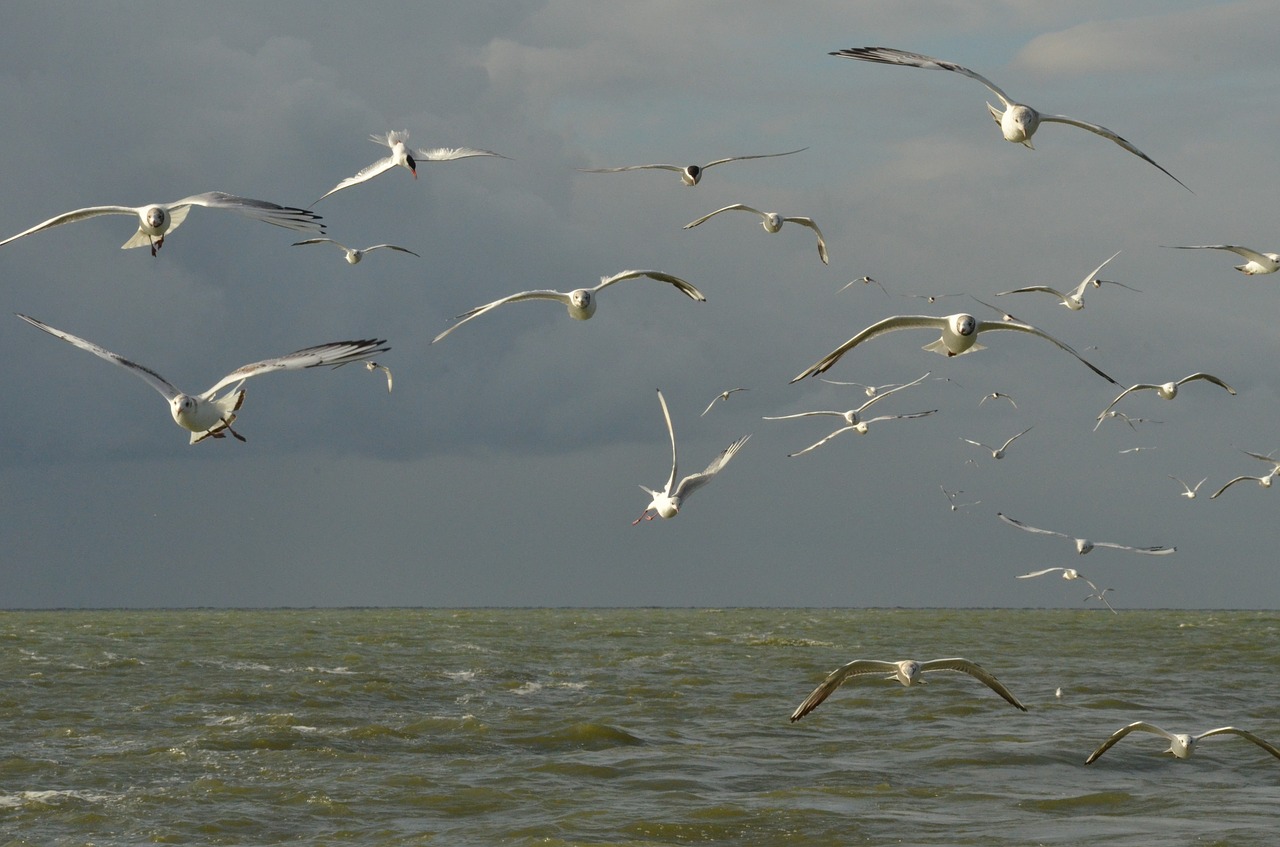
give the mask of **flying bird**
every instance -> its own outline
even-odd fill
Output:
[[[190,443],[194,444],[208,437],[223,438],[227,432],[242,442],[247,440],[231,428],[244,399],[243,381],[259,374],[324,366],[335,367],[354,361],[364,360],[373,354],[389,350],[384,340],[373,339],[335,342],[307,348],[279,357],[251,363],[229,373],[207,390],[197,395],[183,393],[156,372],[83,339],[22,314],[17,314],[20,318],[39,329],[134,373],[162,394],[169,403],[171,415],[176,423],[191,433]],[[221,389],[234,383],[232,389],[221,397],[216,396]]]
[[[988,394],[982,397],[979,404],[981,406],[988,400],[1000,399],[1002,398],[1007,400],[1012,405],[1014,409],[1018,409],[1016,403],[1010,395],[997,391]]]
[[[1261,488],[1269,489],[1276,476],[1280,474],[1280,461],[1270,456],[1246,451],[1241,451],[1254,458],[1272,464],[1272,470],[1263,477],[1245,475],[1236,477],[1228,482],[1209,497],[1215,499],[1231,486],[1241,481],[1256,481]]]
[[[1108,587],[1095,592],[1086,596],[1085,599],[1086,604],[1090,599],[1095,599],[1107,606],[1107,608],[1113,612],[1113,614],[1118,614],[1118,613],[1105,597],[1106,593],[1115,590],[1112,588]]]
[[[737,392],[750,390],[743,387],[739,387],[723,391],[717,395],[708,405],[704,411],[700,416],[705,416],[718,401],[727,401],[730,395]]]
[[[834,438],[844,433],[852,431],[861,434],[866,434],[869,430],[871,424],[883,421],[913,419],[930,416],[939,410],[935,409],[914,413],[879,416],[867,419],[861,419],[856,423],[839,428],[812,445],[795,452],[786,454],[790,457],[795,457],[811,451],[823,445]]]
[[[1213,729],[1194,736],[1186,733],[1171,733],[1156,725],[1143,721],[1136,721],[1125,726],[1115,732],[1085,760],[1085,764],[1091,764],[1115,744],[1132,732],[1137,731],[1145,732],[1161,736],[1169,742],[1169,748],[1163,752],[1172,753],[1175,758],[1186,759],[1191,756],[1200,740],[1217,735],[1230,734],[1239,736],[1254,743],[1275,757],[1280,758],[1280,749],[1250,732],[1231,726]]]
[[[670,518],[676,515],[688,497],[712,480],[717,473],[723,469],[751,436],[745,436],[732,443],[713,460],[702,472],[686,476],[677,483],[677,453],[673,426],[665,399],[659,388],[658,395],[672,445],[672,468],[668,479],[662,491],[655,491],[641,484],[640,488],[650,495],[651,501],[639,518],[632,522],[633,527],[643,520],[652,520],[655,516]]]
[[[335,245],[344,252],[346,261],[352,265],[358,264],[365,255],[375,250],[385,248],[420,257],[417,253],[400,246],[385,243],[375,245],[361,249],[350,248],[330,238],[324,237],[304,240],[295,243],[290,246],[300,246],[327,243]]]
[[[838,290],[838,293],[842,292],[856,283],[860,282],[866,285],[872,284],[873,283],[880,287],[885,294],[888,295],[888,291],[883,285],[883,284],[872,278],[864,275],[863,277],[851,281]]]
[[[997,517],[1003,521],[1027,532],[1057,536],[1073,541],[1078,554],[1083,555],[1087,554],[1097,547],[1103,547],[1150,555],[1166,555],[1176,552],[1176,547],[1134,547],[1108,542],[1096,542],[1082,538],[1076,538],[1059,532],[1035,528],[1007,516],[1002,513],[997,513]]]
[[[46,229],[103,215],[132,215],[138,219],[138,231],[122,245],[121,250],[149,246],[153,257],[163,245],[166,236],[178,228],[185,220],[192,206],[200,206],[211,209],[233,211],[262,222],[301,232],[324,232],[324,225],[317,223],[321,217],[307,210],[232,195],[221,192],[206,192],[172,202],[133,207],[113,205],[88,207],[64,213],[4,240],[0,242],[0,246]]]
[[[816,233],[817,241],[817,248],[821,261],[825,264],[829,264],[829,258],[826,246],[821,231],[812,218],[803,216],[782,216],[774,212],[765,212],[743,204],[738,203],[723,207],[694,220],[684,226],[686,230],[697,226],[714,216],[726,211],[739,210],[753,213],[761,217],[761,223],[764,230],[770,233],[778,233],[784,222],[790,222],[809,228]]]
[[[993,119],[1000,125],[1003,137],[1008,141],[1021,144],[1034,150],[1031,140],[1042,122],[1061,123],[1084,129],[1108,139],[1157,168],[1189,191],[1186,185],[1128,141],[1106,127],[1067,116],[1041,113],[1028,105],[1015,102],[990,80],[969,69],[954,63],[898,49],[878,47],[864,47],[835,51],[829,55],[870,62],[955,72],[980,82],[1000,100],[1004,108],[1000,110],[988,102],[987,107]]]
[[[653,270],[625,270],[612,276],[602,277],[600,283],[592,288],[582,288],[567,292],[552,290],[535,290],[520,292],[472,309],[458,316],[456,323],[435,337],[432,343],[438,341],[467,322],[503,304],[531,300],[553,300],[565,305],[571,318],[578,320],[588,320],[595,314],[597,307],[597,294],[609,286],[625,280],[646,277],[670,284],[694,301],[705,302],[706,298],[696,287],[682,279],[669,274]]]
[[[1235,245],[1190,245],[1186,246],[1170,246],[1171,249],[1188,249],[1192,250],[1211,249],[1234,252],[1247,260],[1244,264],[1234,266],[1236,270],[1246,275],[1270,274],[1280,270],[1280,254],[1259,252],[1246,247]]]
[[[1202,380],[1210,382],[1221,387],[1233,396],[1237,394],[1235,390],[1217,377],[1203,372],[1197,372],[1184,377],[1176,381],[1159,384],[1153,384],[1139,383],[1126,388],[1099,413],[1094,429],[1095,432],[1111,410],[1119,401],[1132,392],[1143,390],[1155,390],[1162,399],[1170,400],[1176,398],[1180,386],[1188,382]]]
[[[1002,296],[1016,293],[1041,292],[1050,294],[1058,298],[1063,306],[1073,311],[1078,311],[1084,308],[1083,298],[1086,289],[1090,284],[1099,289],[1103,283],[1110,284],[1136,291],[1138,290],[1119,282],[1098,279],[1097,274],[1121,251],[1117,251],[1087,276],[1070,292],[1064,293],[1046,285],[1034,285],[998,293],[994,296]]]
[[[1191,499],[1195,499],[1199,489],[1208,478],[1202,478],[1194,487],[1190,486],[1185,482],[1170,474],[1169,478],[1177,482],[1183,487],[1184,491],[1178,495]]]
[[[955,671],[969,674],[986,685],[1015,707],[1025,712],[1027,708],[1001,683],[992,675],[976,663],[963,658],[947,658],[920,662],[915,660],[885,661],[860,659],[852,661],[831,672],[827,677],[794,711],[790,717],[791,722],[798,721],[816,708],[845,682],[854,677],[870,674],[889,674],[885,679],[896,680],[906,687],[926,684],[923,673],[941,670]]]
[[[962,503],[957,502],[957,497],[965,492],[962,490],[951,491],[940,485],[940,488],[949,501],[950,510],[954,512],[958,511],[962,508],[969,506],[978,505],[982,501],[974,501]]]
[[[845,426],[833,432],[818,442],[800,451],[788,455],[793,457],[814,449],[840,434],[852,430],[865,435],[871,423],[884,420],[922,417],[932,414],[938,410],[905,415],[884,416],[865,421],[861,414],[873,405],[897,392],[919,384],[929,376],[928,372],[921,377],[909,383],[895,386],[879,393],[869,393],[870,398],[858,408],[842,411],[826,410],[810,411],[780,416],[764,416],[764,420],[783,420],[819,416],[843,418]]]
[[[1079,579],[1086,583],[1094,592],[1085,598],[1086,602],[1090,599],[1097,599],[1105,604],[1109,609],[1118,614],[1105,598],[1105,593],[1113,589],[1098,589],[1097,585],[1074,568],[1056,567],[1052,567],[1017,576],[1018,579],[1026,579],[1039,577],[1051,573],[1062,572],[1062,579],[1070,581]]]
[[[682,182],[687,186],[692,186],[699,183],[705,170],[714,166],[735,161],[786,156],[801,152],[809,148],[807,147],[782,153],[727,157],[715,160],[704,165],[689,165],[683,166],[668,164],[647,164],[608,168],[578,168],[579,172],[594,173],[613,173],[643,169],[660,169],[674,171],[680,173]]]
[[[966,438],[960,439],[972,445],[981,447],[991,452],[992,458],[998,460],[1003,458],[1005,452],[1013,441],[1026,434],[1033,427],[1028,428],[1016,434],[1008,439],[998,448],[992,448],[991,446]]]
[[[397,166],[402,167],[410,171],[417,180],[417,161],[446,161],[472,157],[487,157],[508,158],[492,151],[464,147],[409,150],[407,146],[409,135],[407,130],[370,134],[370,141],[390,148],[390,154],[370,164],[352,176],[341,181],[316,202],[344,189],[367,181]]]
[[[985,348],[977,342],[978,336],[986,331],[1013,330],[1041,337],[1074,356],[1098,375],[1115,384],[1115,380],[1083,358],[1071,347],[1029,324],[1005,321],[978,321],[972,314],[958,313],[949,316],[939,317],[919,315],[903,315],[886,318],[866,328],[791,380],[792,384],[804,378],[825,372],[847,352],[863,342],[890,332],[906,329],[928,329],[941,331],[941,338],[921,348],[950,357]]]
[[[847,381],[840,381],[823,378],[819,380],[828,384],[842,386],[856,386],[864,389],[865,396],[872,397],[885,390],[898,387],[902,384],[895,384],[873,385]]]

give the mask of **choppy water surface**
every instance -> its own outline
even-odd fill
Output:
[[[1251,612],[835,610],[459,610],[88,611],[0,613],[0,844],[388,844],[1079,845],[1275,844],[1280,830],[1280,762],[1241,738],[1210,737],[1188,761],[1173,761],[1155,736],[1133,734],[1087,768],[1083,759],[1116,728],[1139,718],[1191,733],[1233,723],[1280,744],[1280,614]],[[1022,714],[969,676],[937,672],[922,689],[867,678],[849,683],[805,720],[790,724],[788,714],[830,669],[852,658],[935,658],[966,655],[997,675],[1031,710]]]

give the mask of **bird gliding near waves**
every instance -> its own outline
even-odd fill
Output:
[[[1184,759],[1190,758],[1200,740],[1216,735],[1229,734],[1240,736],[1262,748],[1275,757],[1280,758],[1280,748],[1276,747],[1250,732],[1230,726],[1210,730],[1194,736],[1186,733],[1171,733],[1158,726],[1142,721],[1135,721],[1118,730],[1111,736],[1086,759],[1085,764],[1091,764],[1119,741],[1134,731],[1141,731],[1161,736],[1169,741],[1170,747],[1163,752],[1171,753],[1175,758]]]
[[[169,203],[132,207],[114,205],[87,207],[59,215],[0,242],[0,246],[46,229],[103,215],[134,215],[138,220],[138,231],[120,247],[127,249],[150,245],[152,257],[163,246],[166,236],[178,228],[185,220],[192,206],[233,211],[262,222],[301,232],[324,232],[324,225],[317,223],[321,217],[307,210],[232,195],[221,192],[206,192]]]
[[[651,521],[655,517],[670,518],[678,514],[683,502],[697,490],[712,480],[717,473],[725,467],[751,436],[747,435],[732,443],[701,472],[683,477],[677,485],[677,451],[673,425],[665,399],[659,388],[658,395],[672,446],[672,468],[668,479],[662,491],[655,491],[643,485],[639,487],[650,495],[651,501],[639,518],[632,522],[633,527],[643,520]]]
[[[687,186],[697,185],[700,181],[705,170],[717,165],[735,161],[778,157],[791,155],[809,149],[807,147],[782,153],[724,157],[702,165],[692,165],[682,166],[670,164],[646,164],[607,168],[577,168],[578,171],[586,173],[615,173],[643,169],[660,169],[674,171],[680,173],[682,182]]]
[[[783,216],[774,212],[764,212],[744,204],[739,203],[723,207],[701,217],[687,224],[683,228],[688,229],[692,228],[723,212],[734,210],[739,210],[754,213],[762,218],[761,225],[766,232],[777,233],[785,222],[789,222],[804,226],[815,232],[817,239],[817,248],[821,261],[825,264],[829,264],[829,257],[822,233],[812,218],[804,216]]]
[[[134,373],[162,394],[169,403],[171,415],[178,425],[191,432],[190,443],[194,444],[208,437],[223,438],[227,432],[242,442],[247,440],[231,428],[244,399],[243,381],[257,375],[282,370],[295,370],[324,366],[336,367],[354,361],[366,360],[371,355],[389,350],[384,341],[373,339],[335,342],[302,349],[286,355],[245,365],[231,372],[201,394],[191,395],[183,393],[156,372],[83,339],[52,327],[26,315],[18,314],[20,318],[39,329]],[[222,397],[216,397],[221,389],[234,383],[234,387]]]
[[[618,282],[635,278],[646,277],[670,284],[691,299],[705,303],[706,297],[695,287],[679,277],[653,270],[627,270],[611,276],[602,278],[598,285],[589,289],[584,288],[566,292],[551,290],[534,290],[517,293],[475,308],[457,316],[458,322],[436,336],[431,343],[438,341],[467,322],[503,304],[528,300],[553,300],[566,305],[570,317],[576,320],[588,320],[595,314],[597,307],[597,293]]]
[[[359,263],[366,254],[375,250],[385,248],[419,257],[419,254],[400,246],[385,243],[374,245],[361,249],[349,248],[333,239],[325,237],[309,239],[293,243],[291,246],[302,246],[327,243],[332,244],[339,248],[345,255],[344,257],[348,264],[354,265]]]
[[[861,659],[850,662],[831,672],[827,677],[794,711],[790,717],[791,722],[798,721],[816,708],[845,682],[850,678],[871,674],[888,674],[887,679],[896,680],[904,686],[925,685],[922,673],[940,670],[948,670],[966,673],[985,684],[1012,705],[1025,712],[1027,708],[1001,683],[992,675],[976,663],[963,658],[948,658],[927,661],[905,660],[898,662]]]
[[[397,166],[407,168],[417,180],[417,161],[446,161],[472,157],[487,157],[508,158],[492,151],[464,147],[409,150],[407,146],[409,131],[391,131],[384,134],[370,134],[370,141],[390,148],[390,154],[370,164],[352,176],[341,181],[320,198],[316,202],[344,189],[367,181]]]
[[[1016,579],[1025,579],[1034,578],[1055,572],[1062,572],[1062,579],[1070,581],[1078,579],[1084,581],[1095,593],[1086,597],[1086,601],[1091,598],[1097,599],[1105,604],[1114,613],[1118,614],[1105,598],[1105,593],[1113,589],[1099,589],[1097,585],[1074,568],[1058,567],[1052,567],[1021,575]]]
[[[1096,547],[1103,547],[1150,555],[1166,555],[1176,552],[1176,547],[1134,547],[1108,542],[1096,542],[1083,538],[1078,538],[1054,531],[1032,527],[998,512],[997,517],[1001,520],[1015,527],[1031,533],[1050,535],[1061,537],[1073,541],[1077,554],[1086,555]]]
[[[1096,288],[1100,288],[1103,283],[1110,284],[1136,291],[1138,290],[1118,282],[1098,279],[1097,274],[1121,251],[1117,251],[1093,271],[1070,292],[1064,293],[1045,285],[1034,285],[998,293],[994,296],[1001,296],[1017,293],[1039,292],[1051,294],[1060,300],[1062,305],[1073,311],[1078,311],[1084,308],[1083,296],[1087,287],[1091,284]]]
[[[1003,111],[987,103],[992,118],[1000,125],[1003,137],[1008,141],[1021,144],[1033,150],[1031,139],[1042,122],[1063,123],[1087,130],[1108,139],[1157,168],[1189,191],[1186,185],[1128,141],[1106,127],[1062,115],[1044,114],[1027,105],[1015,102],[991,81],[976,72],[954,63],[898,49],[878,47],[849,48],[829,54],[835,56],[876,63],[952,71],[980,82],[999,98],[1004,107]]]
[[[1031,325],[1012,321],[979,321],[969,313],[958,313],[948,316],[900,315],[884,319],[866,328],[791,380],[792,384],[806,377],[824,373],[846,353],[863,342],[890,332],[906,329],[929,329],[942,331],[941,338],[921,348],[950,357],[984,349],[984,345],[976,342],[982,332],[1007,330],[1021,332],[1041,337],[1074,356],[1098,375],[1114,384],[1118,384],[1114,379],[1087,361],[1071,347]]]
[[[1233,396],[1237,394],[1236,390],[1217,377],[1203,372],[1197,372],[1184,377],[1176,381],[1167,382],[1162,384],[1136,384],[1126,388],[1099,413],[1093,430],[1096,432],[1102,422],[1117,403],[1130,393],[1142,390],[1155,390],[1162,399],[1171,400],[1177,397],[1180,386],[1188,382],[1200,380],[1208,381],[1222,388]]]

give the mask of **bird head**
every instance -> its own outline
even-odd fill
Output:
[[[682,179],[686,184],[691,186],[698,184],[702,176],[703,168],[697,165],[689,165],[684,170],[682,174]]]
[[[974,335],[977,330],[977,320],[972,315],[964,313],[953,315],[949,319],[951,329],[957,336],[966,337]]]
[[[169,217],[167,212],[162,206],[150,206],[144,210],[142,217],[145,224],[148,228],[154,231],[159,231],[166,227]]]

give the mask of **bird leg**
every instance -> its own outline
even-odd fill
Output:
[[[637,519],[632,522],[632,526],[638,525],[642,520],[653,521],[654,515],[650,514],[647,508]]]

